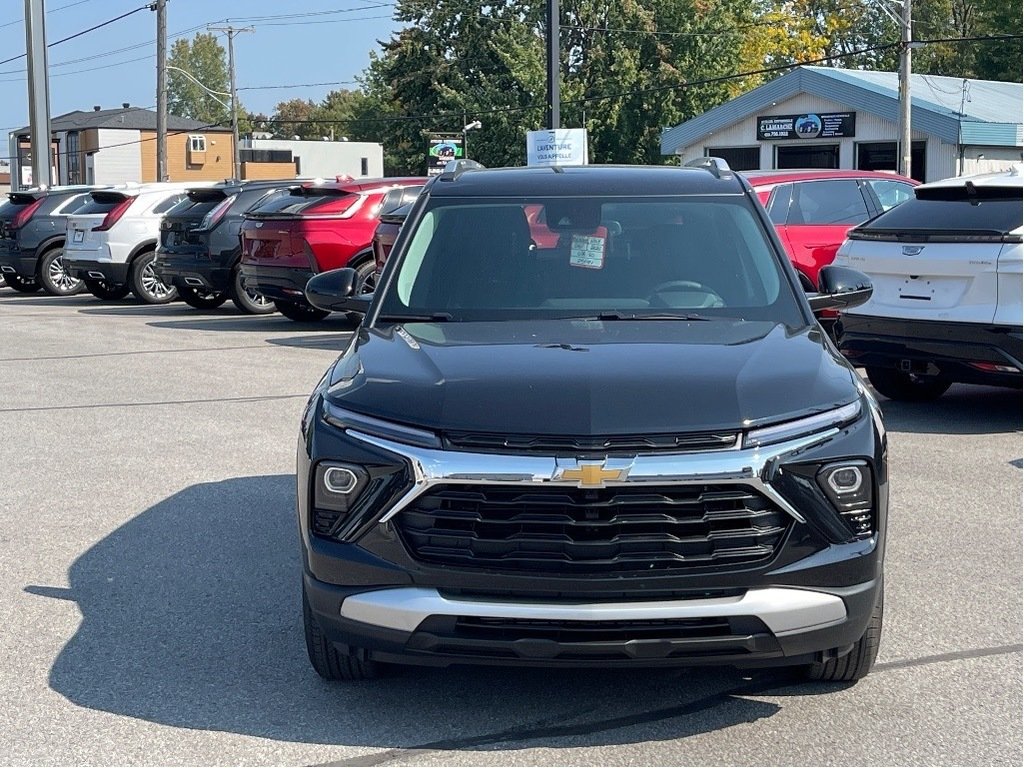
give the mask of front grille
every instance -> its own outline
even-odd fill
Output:
[[[511,450],[528,453],[577,455],[581,452],[592,451],[605,455],[623,453],[634,455],[640,453],[722,450],[735,446],[738,434],[734,432],[715,432],[621,436],[563,436],[454,432],[449,432],[444,435],[447,448],[455,450],[469,450],[487,452],[502,452]]]
[[[748,487],[728,485],[699,485],[655,487],[618,487],[593,490],[566,488],[537,491],[519,486],[439,486],[416,499],[394,519],[398,530],[411,555],[420,562],[467,568],[517,572],[526,571],[572,574],[592,574],[747,565],[770,560],[783,539],[791,519],[762,495]]]

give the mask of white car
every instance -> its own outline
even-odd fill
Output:
[[[873,282],[873,294],[867,303],[843,313],[836,329],[840,349],[856,366],[862,366],[875,389],[890,399],[923,401],[939,397],[953,382],[1022,386],[1022,268],[1024,219],[1022,170],[1018,167],[999,173],[950,179],[915,187],[915,197],[849,232],[834,261],[867,274]]]
[[[90,293],[101,299],[123,298],[130,290],[142,301],[152,304],[168,303],[177,297],[177,289],[160,281],[153,268],[162,215],[184,198],[187,189],[210,185],[214,182],[171,183],[130,184],[92,192],[91,201],[73,215],[68,217],[64,253],[64,264],[70,274],[83,280]]]

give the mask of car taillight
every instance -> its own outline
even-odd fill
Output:
[[[135,198],[129,197],[116,204],[106,215],[100,225],[93,228],[93,231],[107,231],[117,223],[131,205]]]
[[[227,198],[220,203],[205,216],[200,225],[199,229],[212,229],[217,225],[224,216],[234,200],[233,196]]]
[[[10,226],[13,230],[21,227],[27,223],[42,204],[44,198],[39,198],[18,212],[12,221]]]

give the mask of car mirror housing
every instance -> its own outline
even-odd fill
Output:
[[[367,312],[372,294],[355,294],[356,289],[359,283],[357,271],[351,268],[341,268],[317,274],[308,281],[305,290],[305,295],[308,302],[318,309],[333,312],[351,312],[362,314]]]
[[[845,267],[833,265],[829,265],[822,268],[819,275],[819,291],[815,294],[807,294],[812,311],[837,310],[847,309],[861,305],[868,301],[874,291],[870,278],[862,272]]]

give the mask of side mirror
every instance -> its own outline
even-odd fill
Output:
[[[824,310],[841,310],[858,306],[868,301],[874,291],[870,278],[862,272],[841,266],[829,265],[822,268],[819,274],[819,293],[807,295],[812,310],[816,312]]]
[[[331,312],[351,312],[363,314],[367,312],[372,294],[355,294],[359,282],[357,270],[350,268],[341,268],[317,274],[308,280],[305,290],[306,300],[316,308]]]

